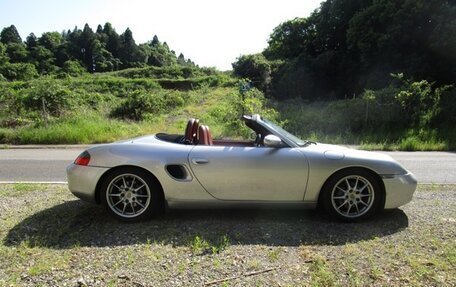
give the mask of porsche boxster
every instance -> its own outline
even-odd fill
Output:
[[[251,140],[213,139],[209,128],[195,119],[190,119],[183,134],[158,133],[129,140],[91,147],[78,156],[72,164],[67,167],[68,185],[71,192],[81,199],[102,205],[113,216],[124,221],[135,221],[149,218],[164,211],[166,207],[204,207],[274,205],[309,208],[319,207],[333,217],[346,221],[356,221],[368,218],[386,209],[396,208],[411,201],[417,182],[413,174],[387,155],[303,140],[291,134],[272,122],[257,115],[241,117],[245,124],[253,131]]]

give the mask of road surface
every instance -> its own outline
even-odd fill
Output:
[[[59,182],[66,181],[65,167],[69,164],[83,151],[79,148],[69,148],[67,149],[0,149],[0,182],[21,181],[30,181]],[[420,183],[456,183],[456,153],[448,152],[383,152],[391,156],[416,175]]]

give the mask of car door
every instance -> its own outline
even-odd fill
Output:
[[[287,201],[302,201],[306,187],[308,175],[308,163],[304,155],[296,148],[243,147],[229,146],[205,146],[201,145],[193,148],[189,154],[189,161],[191,168],[197,179],[207,192],[218,199],[224,200]]]

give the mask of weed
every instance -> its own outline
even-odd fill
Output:
[[[210,247],[210,243],[198,235],[196,235],[193,239],[190,244],[190,248],[194,254],[201,254],[206,252]]]
[[[382,269],[377,266],[376,266],[371,263],[371,265],[373,265],[370,270],[370,277],[374,280],[378,280],[384,276],[384,273]]]
[[[228,236],[224,235],[217,240],[217,241],[215,245],[211,246],[211,250],[213,254],[216,254],[221,252],[227,248],[230,244],[230,240]]]
[[[312,286],[334,286],[336,277],[330,269],[326,262],[325,258],[321,256],[316,256],[314,261],[311,263],[310,270],[311,274],[310,274],[312,282]]]
[[[197,234],[192,240],[190,243],[190,248],[194,254],[203,254],[208,253],[217,254],[224,250],[230,245],[230,241],[228,237],[224,235],[219,238],[213,243],[209,242]]]
[[[270,250],[267,255],[271,263],[272,262],[276,262],[279,258],[281,251],[279,248],[275,248],[271,250]]]

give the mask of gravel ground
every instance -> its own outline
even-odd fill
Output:
[[[112,219],[100,208],[75,199],[67,190],[66,185],[47,185],[5,184],[0,186],[0,286],[241,286],[400,286],[404,285],[425,286],[456,286],[456,185],[420,185],[412,202],[402,208],[387,212],[367,222],[352,224],[334,222],[315,211],[287,210],[173,210],[161,218],[134,224],[122,224]]]

